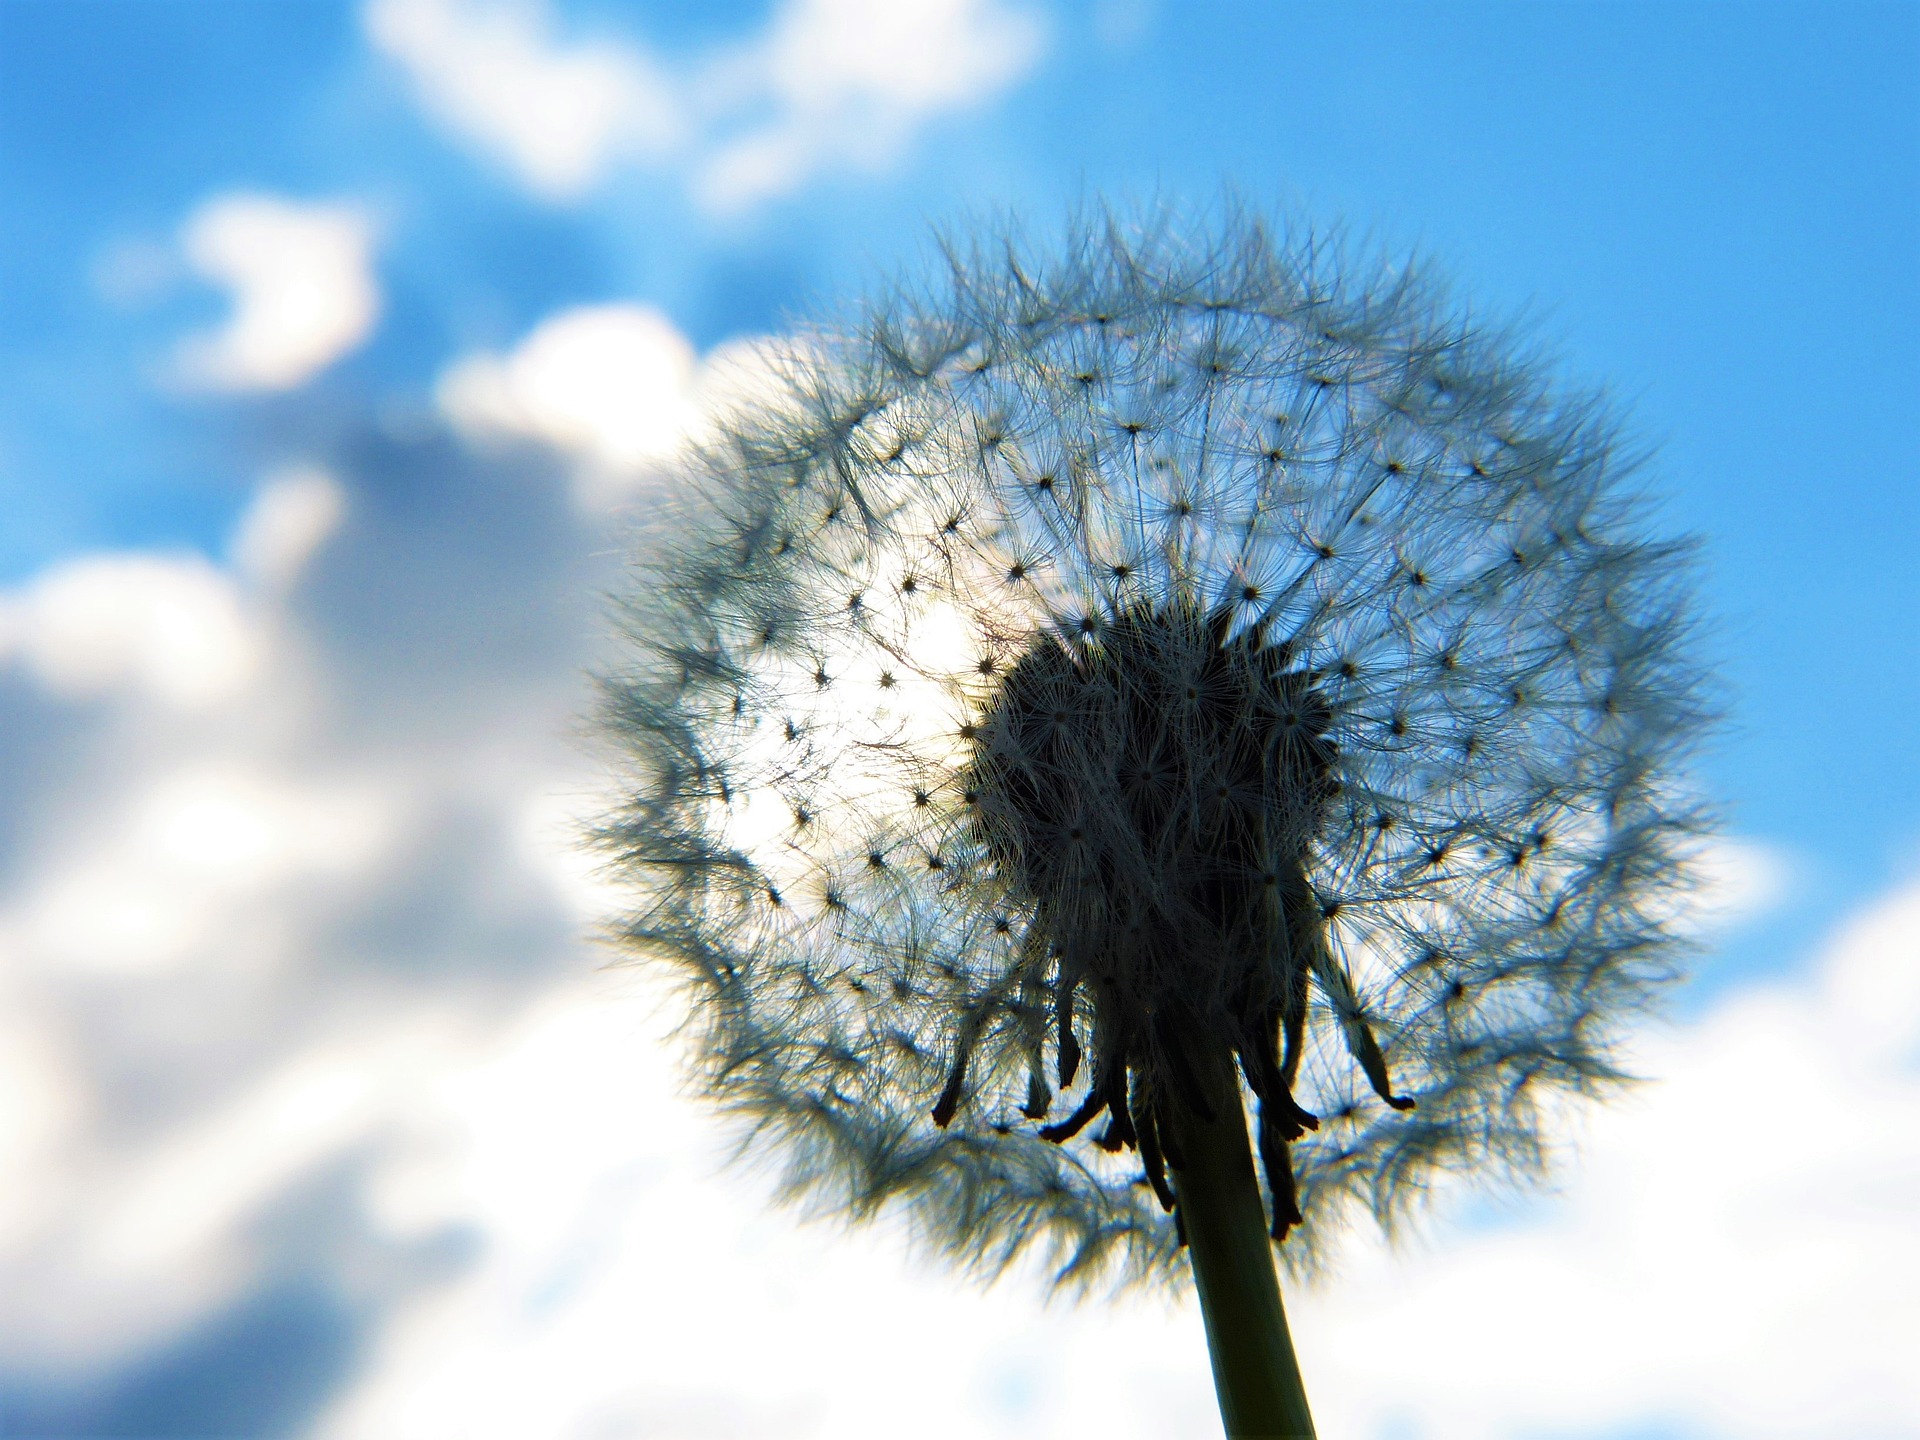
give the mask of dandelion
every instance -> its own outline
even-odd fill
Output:
[[[801,1194],[860,1216],[898,1205],[933,1247],[989,1274],[1031,1252],[1070,1284],[1195,1279],[1229,1434],[1312,1434],[1273,1265],[1310,1272],[1353,1212],[1397,1226],[1448,1170],[1496,1182],[1540,1171],[1561,1097],[1598,1094],[1618,1080],[1617,1035],[1673,973],[1688,854],[1704,823],[1679,770],[1705,718],[1689,650],[1686,547],[1647,539],[1610,420],[1597,405],[1560,398],[1505,338],[1475,331],[1409,270],[1350,265],[1335,248],[1234,217],[1194,240],[1168,219],[1131,227],[1109,214],[1076,223],[1052,260],[1003,239],[949,257],[940,282],[793,342],[776,386],[728,414],[683,474],[684,505],[622,612],[631,664],[606,682],[605,724],[629,758],[630,793],[599,835],[641,894],[622,940],[688,980],[706,1084]]]

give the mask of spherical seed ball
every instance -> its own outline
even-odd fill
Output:
[[[1241,1074],[1282,1257],[1309,1266],[1354,1205],[1391,1224],[1446,1170],[1499,1180],[1540,1167],[1554,1094],[1594,1092],[1617,1078],[1614,1038],[1673,970],[1691,846],[1703,827],[1680,768],[1706,717],[1689,649],[1686,547],[1646,539],[1609,420],[1596,406],[1565,400],[1499,337],[1478,333],[1408,271],[1348,266],[1332,248],[1237,217],[1195,230],[1103,216],[1075,225],[1050,256],[996,238],[920,293],[898,293],[792,344],[774,382],[727,414],[679,478],[683,509],[651,544],[623,613],[631,663],[606,681],[605,727],[629,756],[630,795],[600,835],[641,897],[622,934],[637,956],[677,966],[692,988],[700,1054],[712,1093],[783,1160],[794,1188],[861,1214],[898,1202],[938,1248],[991,1271],[1035,1246],[1074,1279],[1182,1274],[1159,1118],[1196,1097],[1198,1068],[1229,1054]]]

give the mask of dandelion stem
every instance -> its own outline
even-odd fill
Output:
[[[1204,1118],[1177,1101],[1162,1106],[1161,1123],[1176,1133],[1181,1161],[1170,1174],[1188,1242],[1190,1260],[1200,1299],[1219,1406],[1226,1435],[1271,1440],[1312,1440],[1315,1434],[1280,1295],[1267,1224],[1254,1171],[1245,1116],[1229,1057],[1224,1052],[1195,1067],[1211,1102],[1212,1118]]]

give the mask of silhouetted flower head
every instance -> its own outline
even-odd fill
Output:
[[[1153,1274],[1178,1252],[1157,1115],[1171,1102],[1205,1108],[1193,1076],[1205,1050],[1238,1057],[1282,1255],[1303,1264],[1354,1201],[1390,1223],[1446,1168],[1501,1178],[1538,1169],[1554,1098],[1616,1079],[1615,1033],[1671,971],[1686,854],[1701,825],[1677,770],[1703,719],[1687,641],[1684,547],[1644,540],[1607,417],[1559,397],[1500,337],[1478,334],[1407,271],[1348,267],[1335,251],[1232,218],[1200,240],[1103,216],[1073,227],[1053,260],[1007,242],[952,260],[940,283],[791,342],[777,385],[731,412],[681,477],[685,506],[656,536],[624,613],[632,664],[608,681],[607,726],[631,758],[629,801],[602,834],[643,897],[624,934],[636,951],[673,960],[691,981],[706,1079],[801,1190],[860,1213],[901,1201],[940,1248],[992,1270],[1034,1243],[1072,1276]]]

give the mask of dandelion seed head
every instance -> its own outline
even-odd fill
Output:
[[[1283,1259],[1311,1268],[1352,1212],[1399,1224],[1449,1171],[1496,1182],[1536,1172],[1550,1150],[1556,1094],[1593,1094],[1619,1078],[1615,1038],[1673,972],[1690,854],[1706,822],[1683,768],[1708,716],[1691,650],[1686,547],[1648,539],[1606,414],[1556,391],[1505,339],[1467,324],[1412,272],[1365,266],[1311,236],[1280,237],[1244,216],[1198,231],[1096,215],[1045,260],[1008,243],[950,252],[942,279],[807,337],[775,390],[724,417],[682,475],[693,514],[655,552],[623,615],[631,663],[606,679],[605,726],[631,760],[628,801],[600,832],[638,896],[623,937],[638,955],[675,964],[694,991],[698,1047],[711,1089],[814,1200],[862,1214],[898,1204],[937,1248],[991,1273],[1032,1248],[1073,1281],[1183,1275],[1151,1116],[1180,1092],[1207,1049],[1238,1060]]]

